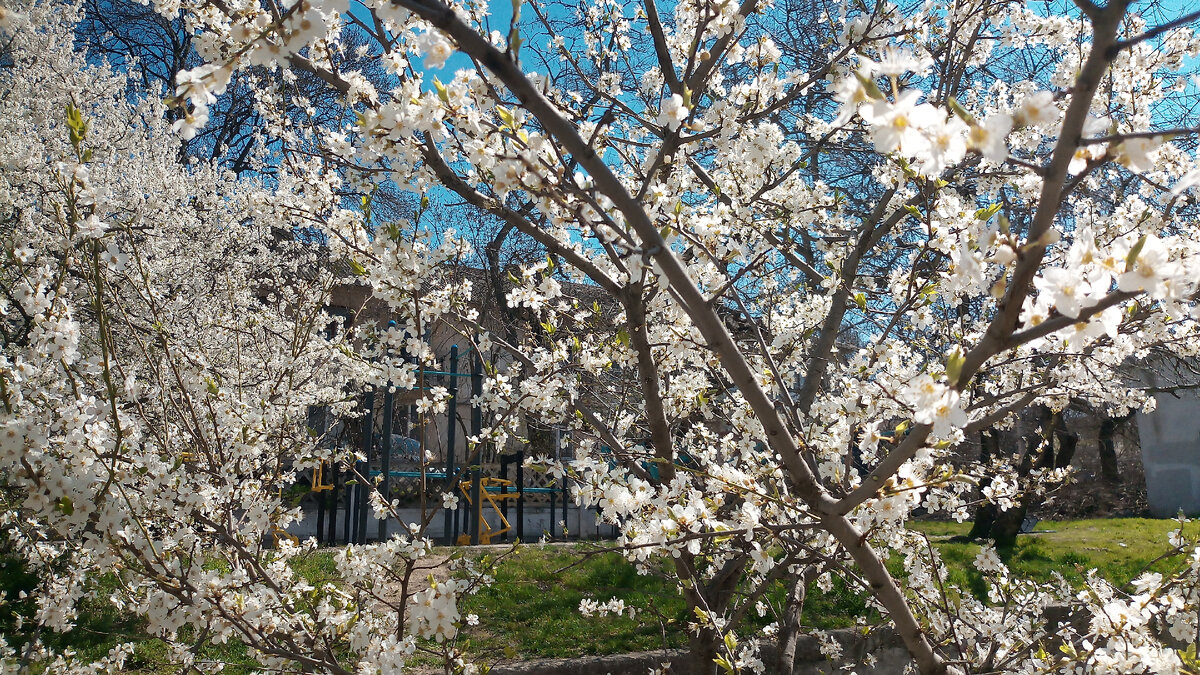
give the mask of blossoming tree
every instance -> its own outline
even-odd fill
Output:
[[[347,173],[369,203],[372,185],[400,185],[469,202],[540,244],[548,258],[513,273],[507,301],[540,319],[528,331],[479,338],[479,349],[501,348],[480,400],[489,420],[474,448],[521,438],[525,419],[568,426],[577,440],[577,460],[547,470],[572,476],[576,498],[621,527],[621,546],[639,565],[668,560],[693,611],[692,671],[762,669],[758,645],[773,638],[785,665],[793,652],[807,587],[837,577],[869,598],[899,634],[920,672],[1179,672],[1196,666],[1178,644],[1196,639],[1198,555],[1183,559],[1178,575],[1146,574],[1125,590],[1091,577],[1082,593],[1015,580],[989,548],[976,561],[990,584],[986,603],[949,587],[935,550],[904,525],[915,508],[964,518],[979,474],[989,474],[985,496],[1002,507],[1013,502],[1018,484],[1002,467],[951,467],[950,453],[966,434],[1001,425],[1030,403],[1061,407],[1072,396],[1120,411],[1147,404],[1118,374],[1150,347],[1196,352],[1196,214],[1189,190],[1198,178],[1187,69],[1200,50],[1187,16],[1137,15],[1121,0],[1102,6],[1084,0],[1043,13],[1009,1],[843,4],[806,14],[812,38],[803,52],[788,40],[787,7],[749,0],[562,4],[516,1],[502,31],[484,4],[417,0],[295,3],[163,0],[159,12],[183,11],[209,63],[179,76],[180,134],[192,134],[234,71],[252,65],[316,76],[355,114],[356,124],[305,138],[325,149],[319,157],[276,146],[290,164],[279,189],[247,204],[232,193],[193,208],[222,179],[197,170],[167,193],[196,211],[260,208],[322,228],[333,253],[350,257],[397,320],[378,348],[413,355],[363,373],[403,388],[418,386],[418,365],[435,357],[421,336],[439,320],[468,332],[481,322],[467,281],[440,271],[465,255],[465,239],[424,222],[383,222],[332,197]],[[18,211],[60,223],[57,243],[9,247],[30,291],[8,303],[29,317],[27,354],[4,362],[8,467],[21,476],[25,511],[41,531],[90,534],[75,541],[30,537],[23,549],[137,564],[179,584],[146,577],[147,612],[168,631],[184,624],[249,641],[271,666],[393,672],[416,645],[385,612],[354,620],[372,593],[404,617],[406,606],[372,588],[379,568],[409,578],[427,544],[405,537],[342,557],[348,587],[314,594],[259,551],[226,575],[194,564],[199,550],[242,553],[283,521],[269,495],[220,486],[248,466],[260,470],[283,453],[312,462],[314,450],[291,450],[296,405],[318,401],[324,351],[277,352],[266,347],[305,323],[295,308],[248,327],[269,365],[250,367],[259,354],[172,356],[169,338],[147,363],[178,364],[182,372],[148,374],[150,394],[112,376],[110,304],[101,244],[120,217],[85,206],[161,192],[107,182],[112,194],[95,194],[79,112],[73,112],[71,144],[55,139],[57,162],[37,165],[49,187],[15,192],[57,195],[63,207]],[[210,427],[227,432],[228,471],[199,491],[164,454],[185,433],[202,440]],[[386,91],[335,63],[342,29],[350,23],[368,33],[393,78]],[[454,586],[418,595],[409,629],[425,639],[452,639],[459,624]],[[141,507],[137,495],[170,494],[139,533],[111,514]],[[31,124],[54,117],[28,92],[3,114],[7,124]],[[158,413],[142,399],[206,403],[205,424]],[[79,362],[76,326],[84,305],[96,310],[97,345]],[[130,336],[165,331],[167,317],[141,319],[122,308]],[[1040,615],[1052,602],[1072,605],[1080,620],[1052,626]],[[753,610],[778,612],[766,636],[749,634],[744,618]],[[88,464],[55,485],[36,461],[68,464]],[[767,590],[780,582],[792,589],[784,607],[767,607]],[[84,439],[69,442],[65,406],[77,408]],[[223,266],[201,252],[211,287],[222,288]],[[429,73],[453,58],[465,66],[444,82]],[[249,235],[228,225],[208,225],[214,239]],[[215,318],[197,333],[223,335],[232,328]],[[46,592],[78,593],[79,576]],[[890,574],[887,559],[903,561],[903,575]]]
[[[17,633],[0,635],[0,671],[71,673],[123,672],[135,643],[122,643],[94,662],[43,638],[76,627],[83,599],[92,598],[144,619],[147,633],[167,643],[171,660],[189,673],[218,670],[205,649],[233,640],[244,643],[266,669],[350,673],[359,662],[394,673],[422,635],[449,660],[445,639],[458,619],[454,599],[479,581],[475,574],[426,588],[416,587],[430,544],[409,534],[370,548],[345,550],[337,559],[345,585],[312,586],[289,563],[305,550],[285,533],[300,513],[285,495],[302,471],[322,461],[348,461],[321,446],[304,430],[309,406],[328,405],[347,414],[354,395],[345,385],[373,377],[348,345],[330,336],[326,304],[334,279],[319,249],[282,233],[307,232],[341,203],[327,176],[307,181],[304,163],[279,166],[272,183],[237,178],[214,163],[178,162],[178,142],[158,97],[130,95],[130,74],[84,63],[72,40],[78,9],[67,3],[2,8],[5,69],[0,79],[0,249],[5,260],[0,272],[0,489],[3,565],[21,564],[38,585],[0,602],[14,604]]]

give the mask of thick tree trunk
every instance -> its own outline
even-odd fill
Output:
[[[728,560],[707,584],[695,584],[685,590],[690,608],[693,612],[698,608],[706,611],[714,618],[725,617],[748,557],[744,555],[738,555]],[[702,627],[699,632],[689,635],[689,672],[695,675],[717,675],[718,669],[715,660],[724,646],[721,635],[712,627]],[[686,554],[675,560],[676,573],[681,578],[698,579],[694,557]]]
[[[967,535],[967,539],[980,539],[988,536],[997,515],[998,510],[995,505],[985,501],[980,501],[976,511],[972,528]],[[981,448],[980,461],[985,465],[999,454],[1000,434],[992,428],[980,432],[980,444]],[[982,499],[982,489],[990,485],[990,478],[985,478],[981,481],[977,495],[977,499]]]
[[[1024,482],[1034,468],[1045,469],[1068,465],[1074,453],[1079,437],[1068,432],[1063,424],[1061,414],[1053,414],[1044,406],[1036,414],[1040,433],[1030,434],[1023,439],[1025,448],[1017,469],[1018,480]],[[1026,491],[1011,508],[1001,512],[995,505],[984,503],[978,508],[975,522],[968,536],[972,539],[992,539],[998,547],[1010,547],[1014,545],[1031,508],[1036,508],[1041,502],[1041,497]],[[998,443],[981,436],[982,453],[987,454],[998,452]],[[1061,441],[1059,452],[1055,451],[1055,438]]]
[[[1058,437],[1058,450],[1054,457],[1053,468],[1060,469],[1069,467],[1076,451],[1080,438],[1078,434],[1068,432],[1064,427]]]
[[[1047,420],[1043,419],[1041,434],[1030,434],[1024,440],[1026,449],[1018,468],[1018,481],[1023,485],[1033,468],[1048,468],[1054,465],[1054,424],[1056,420]],[[997,547],[1009,547],[1013,546],[1031,507],[1035,507],[1041,503],[1041,497],[1025,491],[1013,506],[998,514],[988,537],[994,540]]]
[[[795,657],[801,625],[801,618],[806,597],[807,587],[815,576],[816,567],[808,567],[795,582],[789,594],[781,624],[778,642],[778,650],[775,672],[779,675],[791,675],[794,669]]]
[[[1115,434],[1120,425],[1126,418],[1113,418],[1109,417],[1103,421],[1099,434],[1099,455],[1102,479],[1109,484],[1116,485],[1121,483],[1121,478],[1119,470],[1115,447]]]
[[[721,643],[721,639],[714,630],[706,628],[689,636],[689,675],[717,675],[718,670],[715,660],[718,655],[718,647]]]

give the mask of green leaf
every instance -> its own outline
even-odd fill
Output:
[[[1147,238],[1144,234],[1135,244],[1131,249],[1126,259],[1126,272],[1131,271],[1136,265],[1137,259],[1145,245]]]
[[[855,76],[863,87],[869,97],[875,100],[884,100],[886,97],[879,88],[875,81],[859,72],[855,71]]]
[[[74,513],[73,502],[70,497],[64,496],[58,501],[57,507],[61,512],[69,516]]]
[[[966,110],[962,107],[954,97],[949,97],[947,102],[952,112],[969,124],[973,125],[977,124],[975,118]]]
[[[616,337],[618,343],[626,347],[628,347],[630,343],[630,338],[629,334],[626,329],[622,328],[617,332]]]
[[[962,369],[965,362],[965,357],[960,348],[955,348],[951,353],[947,361],[946,368],[946,373],[948,380],[952,383],[957,382],[962,372]]]
[[[977,220],[985,222],[989,220],[1002,208],[1001,204],[997,203],[980,209],[975,212],[975,217]]]
[[[84,120],[81,111],[71,103],[68,103],[65,109],[66,122],[68,127],[70,141],[77,151],[79,144],[83,141],[87,134],[88,126]]]
[[[449,105],[448,93],[446,88],[435,75],[433,79],[434,88],[443,104]]]
[[[358,261],[354,259],[350,259],[349,263],[351,270],[355,275],[360,276],[364,276],[366,273],[366,268]]]
[[[855,302],[859,309],[865,311],[867,306],[866,295],[862,292],[857,292],[854,297]]]
[[[506,127],[515,131],[516,129],[514,116],[510,111],[503,107],[497,105],[497,113]]]

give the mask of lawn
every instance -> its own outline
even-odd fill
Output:
[[[1168,533],[1179,527],[1176,520],[1125,518],[1069,521],[1045,521],[1038,524],[1032,534],[1020,536],[1016,545],[1010,550],[999,550],[1000,556],[1017,577],[1048,581],[1058,572],[1075,584],[1081,583],[1088,569],[1096,568],[1102,577],[1117,585],[1124,585],[1144,571],[1167,571],[1171,565],[1155,560],[1169,548],[1167,541]],[[976,575],[971,565],[979,549],[979,544],[952,542],[952,537],[965,534],[969,529],[969,523],[919,522],[914,526],[929,536],[952,571],[952,578]],[[1189,523],[1184,533],[1190,536],[1200,533],[1200,523]]]
[[[480,615],[480,626],[470,630],[471,649],[475,653],[490,655],[506,652],[526,658],[583,656],[682,646],[686,643],[686,627],[690,617],[685,601],[672,584],[656,575],[638,575],[632,565],[613,552],[583,556],[589,549],[588,545],[526,547],[502,563],[496,574],[496,583],[464,601],[463,611]],[[865,602],[835,579],[833,591],[823,594],[813,588],[803,617],[806,625],[829,628],[853,625],[855,618],[867,612]],[[587,598],[602,602],[616,597],[637,611],[637,618],[622,617],[584,618],[579,611],[580,601]],[[763,626],[774,619],[750,613],[750,623]],[[769,598],[777,603],[782,600],[785,590],[781,584]]]
[[[589,544],[566,546],[527,546],[501,560],[495,572],[495,584],[463,600],[461,612],[479,615],[479,626],[467,629],[462,647],[484,659],[507,658],[568,657],[680,646],[686,642],[687,607],[672,584],[654,575],[640,575],[616,553],[595,553]],[[1156,560],[1167,548],[1167,533],[1178,526],[1171,520],[1115,519],[1040,523],[1033,534],[1022,535],[1013,549],[999,551],[1016,576],[1049,581],[1055,571],[1077,584],[1091,567],[1116,584],[1124,584],[1147,569],[1166,571],[1167,564]],[[104,654],[116,642],[138,638],[139,622],[110,608],[100,600],[88,600],[75,631],[47,638],[56,646],[71,646],[85,656]],[[919,522],[913,525],[931,539],[950,569],[950,580],[978,594],[984,593],[981,577],[971,566],[980,545],[952,540],[968,530],[969,523]],[[832,593],[811,588],[804,619],[806,625],[824,628],[850,626],[867,611],[863,600],[836,583]],[[174,673],[165,646],[161,641],[140,639],[129,673]],[[338,580],[331,550],[323,550],[298,558],[293,566],[314,584]],[[578,610],[582,599],[604,601],[616,597],[635,609],[636,617],[584,618]],[[206,650],[203,657],[229,664],[224,673],[249,673],[251,662],[243,645],[232,644]],[[10,564],[0,568],[0,581],[12,597],[32,580]],[[0,606],[0,630],[8,636],[13,629],[12,612],[22,608]],[[781,586],[770,597],[778,603],[784,590]],[[751,614],[752,620],[764,624],[771,619]],[[1200,527],[1192,523],[1186,533],[1195,534]]]
[[[653,577],[637,576],[630,565],[614,554],[593,556],[579,563],[579,551],[561,547],[528,547],[502,564],[496,575],[497,584],[465,602],[465,611],[480,615],[480,629],[472,634],[472,648],[491,653],[505,648],[526,658],[610,653],[679,645],[684,642],[687,613],[683,600],[670,585]],[[1148,569],[1166,572],[1168,565],[1156,559],[1168,548],[1167,534],[1178,527],[1176,521],[1143,519],[1040,522],[1033,534],[1020,536],[1014,548],[998,552],[1015,576],[1050,582],[1057,571],[1074,583],[1081,584],[1088,569],[1096,568],[1101,576],[1121,586]],[[950,540],[969,531],[969,523],[923,521],[913,523],[914,528],[928,535],[948,565],[951,581],[982,596],[986,595],[981,576],[972,566],[981,544]],[[830,594],[811,587],[804,618],[805,625],[823,628],[849,627],[867,611],[863,600],[837,583]],[[585,597],[603,601],[615,596],[640,609],[652,606],[652,613],[643,612],[638,619],[583,619],[578,612],[579,601]],[[1199,524],[1189,524],[1187,535],[1200,532]],[[782,586],[771,597],[777,602],[782,598]]]

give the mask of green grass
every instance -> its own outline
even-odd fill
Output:
[[[1088,569],[1097,569],[1100,576],[1119,586],[1124,585],[1146,570],[1165,572],[1173,568],[1171,563],[1154,561],[1169,548],[1167,534],[1178,527],[1177,521],[1136,518],[1040,522],[1032,534],[1019,536],[1016,545],[1010,549],[1001,549],[997,552],[1016,577],[1050,582],[1057,571],[1074,585],[1081,585]],[[950,537],[967,534],[971,523],[917,522],[914,527],[931,537],[951,571],[951,580],[964,585],[979,586],[972,565],[981,545],[948,541]],[[1189,523],[1184,533],[1190,536],[1200,533],[1200,523]]]
[[[681,627],[687,625],[687,605],[671,585],[659,577],[638,575],[633,566],[613,552],[580,559],[580,549],[529,546],[499,563],[494,584],[462,602],[462,614],[473,613],[480,615],[480,626],[469,631],[471,652],[489,654],[514,653],[522,657],[567,657],[679,646],[685,640]],[[584,618],[577,609],[585,597],[602,602],[617,597],[638,610],[636,618],[620,617]]]
[[[334,549],[326,549],[301,554],[291,560],[291,566],[296,573],[307,582],[317,587],[327,583],[335,583],[339,581],[335,559]]]
[[[40,638],[54,650],[72,649],[80,661],[86,662],[104,657],[117,644],[133,641],[134,648],[122,672],[132,675],[177,675],[181,668],[173,662],[169,647],[163,640],[147,636],[145,621],[133,613],[116,609],[107,599],[116,588],[117,580],[109,574],[98,579],[90,594],[80,602],[74,628],[63,633],[45,632]],[[249,654],[246,645],[236,640],[221,645],[207,644],[198,649],[198,665],[203,670],[215,670],[214,664],[225,664],[222,673],[230,675],[247,675],[262,668]],[[0,633],[18,650],[26,644],[30,634],[15,628],[18,614],[27,620],[32,617],[36,608],[32,598],[0,604]],[[19,560],[0,556],[0,588],[15,600],[21,591],[28,593],[36,589],[37,577],[29,572]],[[336,580],[336,569],[332,552],[319,551],[295,558],[294,565],[297,572],[313,585]],[[187,641],[190,629],[186,627],[180,631],[180,638]],[[211,567],[225,567],[221,562],[212,562]]]
[[[569,657],[681,646],[686,643],[686,626],[691,617],[674,584],[659,576],[637,574],[633,566],[614,553],[584,555],[585,547],[527,546],[497,563],[494,584],[463,600],[460,611],[480,615],[480,626],[467,628],[462,646],[479,658]],[[1041,522],[1035,534],[1019,536],[1016,546],[998,551],[1015,576],[1050,582],[1056,572],[1077,586],[1092,567],[1113,583],[1122,586],[1147,569],[1166,572],[1173,566],[1155,559],[1167,550],[1167,533],[1177,527],[1176,521],[1141,519]],[[97,581],[95,596],[84,601],[77,627],[68,633],[43,636],[54,647],[72,647],[82,658],[99,657],[119,642],[132,641],[138,643],[126,672],[153,675],[179,672],[170,662],[168,647],[160,640],[146,638],[140,618],[114,609],[105,600],[115,580],[106,577]],[[982,578],[972,565],[980,544],[950,540],[967,532],[970,524],[924,521],[913,523],[913,527],[929,536],[949,568],[949,580],[979,597],[986,596]],[[844,627],[869,614],[864,600],[836,579],[829,593],[810,587],[803,620],[805,625],[822,628]],[[297,573],[314,585],[339,582],[332,549],[300,555],[292,564]],[[201,659],[228,664],[223,672],[241,675],[256,669],[244,645],[233,643],[201,647]],[[637,610],[637,617],[583,618],[577,608],[585,597],[602,602],[618,597]],[[31,591],[37,580],[13,560],[0,560],[0,586],[14,599],[20,590]],[[19,646],[24,638],[15,627],[16,614],[32,615],[31,601],[0,605],[0,633]],[[766,595],[778,607],[786,591],[781,584]],[[774,619],[750,613],[748,620],[758,626]],[[1188,535],[1200,534],[1200,523],[1188,525]],[[898,557],[888,564],[895,574],[901,569]]]
[[[474,613],[480,616],[480,626],[469,631],[470,652],[488,655],[507,653],[525,658],[577,656],[614,653],[682,646],[687,642],[686,626],[692,618],[674,583],[656,575],[637,575],[635,568],[616,553],[594,554],[582,559],[585,547],[526,547],[498,564],[494,584],[463,601],[462,614]],[[871,615],[862,596],[849,591],[843,582],[836,578],[829,593],[821,593],[814,583],[810,589],[803,616],[804,624],[824,629],[851,626],[858,617]],[[585,618],[577,611],[581,600],[588,598],[603,602],[615,597],[637,610],[636,620],[625,617]],[[775,606],[781,606],[787,589],[779,582],[766,596]],[[774,620],[773,616],[759,617],[752,610],[746,619],[753,625],[762,626]]]

